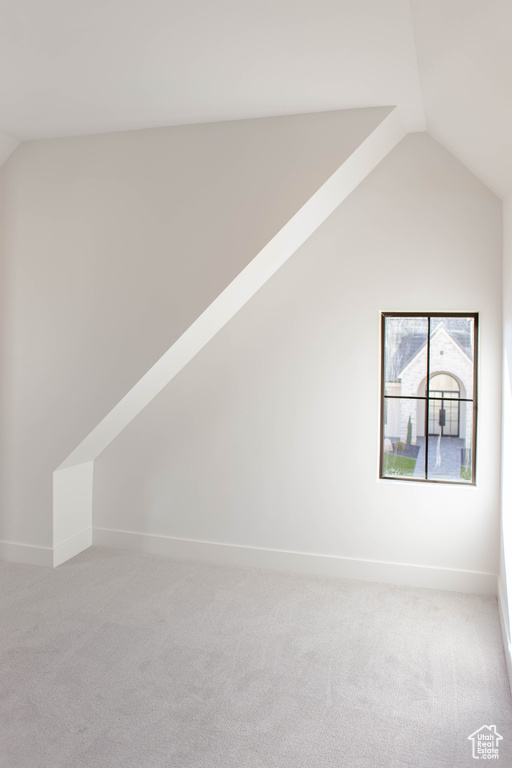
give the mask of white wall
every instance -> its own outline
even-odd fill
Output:
[[[500,612],[506,656],[510,680],[512,688],[512,639],[510,623],[510,617],[512,613],[510,602],[512,595],[512,474],[510,469],[512,462],[512,197],[508,197],[504,202],[503,209],[503,385],[503,424],[501,533],[499,584]]]
[[[382,110],[367,110],[183,127],[78,138],[30,142],[19,147],[0,172],[0,329],[0,543],[22,543],[44,548],[52,545],[52,472],[59,464],[341,163],[381,119]]]
[[[501,359],[501,202],[425,133],[407,137],[276,275],[98,459],[95,470],[94,521],[95,528],[264,548],[485,573],[497,573],[500,471]],[[480,354],[477,488],[377,480],[379,404],[379,315],[380,311],[480,311]]]

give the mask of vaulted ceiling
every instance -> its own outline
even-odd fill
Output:
[[[502,197],[512,185],[512,51],[508,38],[512,20],[511,0],[318,0],[186,0],[25,0],[0,0],[0,132],[21,140],[134,129],[139,128],[371,106],[398,105],[408,131],[426,129]]]
[[[508,0],[412,0],[414,29],[427,127],[430,134],[444,145],[497,194],[504,198],[512,189],[512,46],[510,40],[512,25],[512,2]]]

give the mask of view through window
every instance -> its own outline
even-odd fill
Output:
[[[440,482],[475,484],[476,390],[477,330],[478,314],[438,313],[424,314],[382,313],[382,386],[380,476],[384,478],[394,478]]]

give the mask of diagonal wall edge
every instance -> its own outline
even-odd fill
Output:
[[[249,264],[219,295],[157,362],[69,455],[53,473],[53,565],[57,566],[90,546],[92,534],[93,462],[121,432],[201,350],[299,248],[405,136],[405,131],[397,108],[390,108],[380,123],[372,132],[255,257]]]

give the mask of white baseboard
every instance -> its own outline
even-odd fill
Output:
[[[101,546],[139,551],[185,559],[192,559],[227,564],[268,568],[277,570],[395,584],[405,586],[421,587],[477,594],[497,594],[497,578],[496,574],[386,562],[251,547],[238,545],[177,538],[93,527],[93,544]]]
[[[92,528],[89,527],[59,544],[54,546],[53,551],[53,566],[57,567],[86,549],[92,545]]]
[[[0,560],[38,566],[55,567],[63,563],[86,549],[92,545],[92,529],[88,528],[53,548],[30,545],[13,542],[0,541]]]
[[[504,648],[507,669],[510,688],[512,693],[512,646],[511,639],[509,635],[510,629],[507,621],[505,617],[509,614],[505,606],[505,591],[500,578],[498,578],[498,604],[500,623]]]
[[[31,565],[53,567],[53,551],[51,547],[44,547],[18,543],[14,542],[0,541],[0,560]]]

